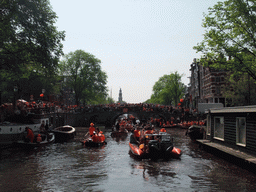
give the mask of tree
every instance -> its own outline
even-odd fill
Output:
[[[207,29],[204,35],[204,40],[200,43],[193,47],[198,52],[202,52],[203,55],[200,61],[205,67],[210,62],[214,68],[222,68],[231,71],[240,71],[248,73],[252,78],[256,80],[256,39],[255,35],[256,27],[256,2],[253,0],[227,0],[223,2],[218,2],[213,8],[209,8],[209,14],[205,16],[203,23],[203,27]]]
[[[99,101],[106,100],[107,94],[107,86],[106,88],[107,77],[106,73],[102,71],[100,65],[101,61],[91,54],[87,53],[82,50],[77,50],[74,52],[70,52],[69,54],[65,55],[63,61],[60,62],[60,69],[61,75],[66,76],[68,80],[66,85],[69,86],[75,91],[75,97],[77,105],[81,102],[84,103],[93,103]]]
[[[48,0],[1,0],[0,4],[0,79],[1,83],[0,88],[0,96],[5,90],[7,84],[17,85],[20,78],[28,78],[33,70],[33,69],[39,69],[41,75],[47,74],[48,75],[54,75],[55,70],[57,70],[59,57],[63,54],[62,49],[63,46],[61,42],[65,36],[63,31],[59,32],[54,25],[56,21],[57,17],[51,8]]]
[[[184,91],[185,87],[183,83],[181,82],[181,78],[182,76],[178,74],[177,70],[175,73],[171,73],[170,75],[165,75],[159,78],[159,79],[155,84],[153,87],[153,93],[151,96],[150,102],[153,103],[157,103],[167,105],[176,105],[179,103],[179,99],[184,95]]]
[[[228,82],[222,88],[222,94],[226,99],[226,105],[229,106],[251,105],[251,104],[255,106],[256,102],[254,98],[256,98],[256,87],[255,80],[254,80],[246,73],[229,73],[226,78],[226,82]]]
[[[58,60],[62,53],[62,47],[61,40],[64,40],[64,32],[58,32],[54,24],[57,18],[56,14],[52,10],[48,0],[32,0],[28,1],[22,0],[2,0],[0,4],[1,9],[0,36],[0,43],[1,69],[6,69],[16,71],[19,67],[27,64],[33,61],[34,64],[38,64],[50,70],[57,68]]]

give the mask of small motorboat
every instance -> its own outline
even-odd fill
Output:
[[[21,147],[25,149],[31,149],[45,146],[51,144],[55,142],[55,137],[54,133],[50,133],[46,134],[42,133],[43,134],[40,134],[42,138],[42,141],[37,143],[36,138],[38,134],[35,134],[35,138],[33,143],[32,143],[28,141],[24,138],[25,139],[16,142],[15,144],[17,147]]]
[[[93,136],[83,140],[81,142],[84,146],[91,147],[97,147],[102,146],[107,144],[107,142],[105,140],[105,136],[103,134],[99,134],[99,135],[96,134],[94,135]]]
[[[90,147],[97,147],[102,146],[107,144],[107,142],[106,141],[100,142],[93,142],[91,138],[89,138],[80,142],[85,146]]]
[[[55,142],[65,142],[71,139],[73,139],[76,134],[76,129],[73,127],[69,125],[64,125],[66,126],[61,126],[53,129],[51,132],[53,132],[55,135]]]
[[[131,135],[129,144],[130,150],[130,151],[133,155],[134,156],[141,159],[151,159],[153,160],[160,159],[179,158],[181,154],[181,150],[173,147],[173,142],[170,135],[166,133],[161,133],[157,134],[146,134],[145,136],[144,143],[138,143],[133,136],[134,135]]]
[[[193,125],[189,127],[186,133],[186,135],[188,135],[192,141],[196,141],[198,139],[203,139],[204,137],[204,135],[205,131],[203,127],[201,126],[199,126]]]

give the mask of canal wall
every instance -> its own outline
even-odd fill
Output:
[[[199,147],[210,153],[211,153],[232,163],[245,169],[256,174],[256,155],[253,155],[243,151],[214,142],[212,142],[209,140],[197,140],[197,142],[199,145]]]

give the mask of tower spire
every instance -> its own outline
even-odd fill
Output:
[[[122,91],[120,87],[118,100],[120,102],[122,102]]]

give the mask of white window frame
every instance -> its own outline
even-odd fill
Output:
[[[214,118],[214,138],[220,140],[224,141],[224,117],[222,116],[217,116],[215,117]],[[218,130],[216,130],[216,119],[219,118],[220,120],[221,125],[223,125],[223,126],[222,130],[223,129],[222,131],[220,127]],[[223,137],[221,137],[218,135],[216,135],[217,131],[220,131],[219,130],[222,132],[223,132]]]
[[[242,146],[244,146],[245,148],[246,144],[246,117],[236,117],[236,144]],[[244,127],[242,131],[244,132],[241,133],[240,129],[241,130],[239,127],[239,121],[242,121],[240,120],[244,120]],[[244,134],[242,136],[243,138],[241,139],[245,141],[241,142],[240,134]]]

